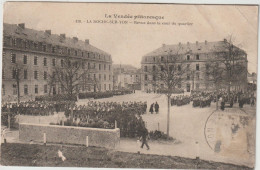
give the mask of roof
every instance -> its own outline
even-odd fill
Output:
[[[227,42],[223,41],[210,42],[204,41],[206,42],[201,42],[182,44],[182,43],[171,45],[167,45],[163,44],[162,47],[159,48],[143,56],[143,57],[152,56],[160,56],[172,54],[172,55],[177,54],[183,54],[194,53],[192,54],[207,53],[221,51],[227,51]],[[244,53],[245,53],[244,51],[235,46],[233,46],[237,49]]]
[[[43,42],[48,44],[52,44],[56,45],[61,46],[83,50],[91,52],[94,52],[99,53],[104,55],[108,55],[110,56],[111,55],[89,44],[85,43],[85,41],[80,40],[76,41],[72,38],[67,37],[61,41],[61,36],[56,34],[49,34],[44,31],[40,31],[32,29],[26,28],[22,28],[15,24],[10,24],[4,23],[3,28],[3,35],[6,36],[13,36],[18,38],[25,39],[37,42]]]

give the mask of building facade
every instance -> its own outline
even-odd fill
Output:
[[[97,91],[103,91],[112,90],[113,81],[112,62],[111,55],[91,45],[90,44],[88,39],[84,41],[79,40],[77,37],[70,38],[63,34],[57,35],[51,33],[51,30],[41,31],[26,28],[24,24],[8,24],[4,23],[3,30],[3,46],[2,69],[2,101],[16,101],[18,94],[18,89],[21,100],[33,100],[36,95],[59,94],[65,93],[58,83],[50,85],[48,75],[52,74],[56,67],[61,67],[63,64],[66,58],[70,60],[79,61],[81,71],[82,70],[87,70],[88,74],[88,79],[94,80],[98,83],[89,83],[85,81],[79,84],[77,88],[78,92]]]
[[[216,82],[209,73],[209,70],[213,68],[211,68],[211,63],[219,63],[219,68],[223,69],[226,75],[230,73],[230,71],[227,71],[230,66],[238,67],[238,65],[242,68],[242,72],[236,71],[238,72],[233,71],[231,77],[236,77],[236,79],[230,78],[230,80],[222,81],[219,87],[223,89],[227,88],[229,82],[230,86],[230,90],[245,90],[247,85],[247,55],[244,51],[237,47],[229,44],[225,38],[224,41],[210,42],[198,42],[192,43],[188,42],[184,44],[180,43],[175,45],[166,45],[164,44],[159,48],[143,56],[141,64],[142,75],[141,78],[141,87],[142,91],[156,91],[159,89],[167,88],[164,82],[160,81],[160,79],[153,74],[156,70],[160,72],[161,63],[167,60],[169,67],[174,66],[176,70],[184,70],[182,76],[182,81],[174,88],[182,90],[185,92],[198,91],[211,91],[216,90]],[[232,59],[228,58],[229,49],[232,50]],[[174,60],[171,58],[175,58]]]
[[[114,85],[114,89],[124,89],[137,90],[141,90],[141,74],[140,69],[138,69],[130,65],[115,65],[117,64],[113,65],[113,73]]]

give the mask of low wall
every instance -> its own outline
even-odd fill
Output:
[[[68,126],[50,125],[30,124],[26,123],[23,123],[19,124],[19,140],[24,141],[30,141],[43,142],[44,138],[44,133],[46,133],[46,142],[49,143],[75,144],[86,145],[86,136],[88,136],[88,145],[91,146],[103,147],[110,148],[114,148],[119,144],[120,138],[120,129],[106,129],[94,128],[78,127]]]

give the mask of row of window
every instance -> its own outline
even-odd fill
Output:
[[[17,79],[17,78],[21,79],[21,77],[18,72],[18,70],[14,68],[12,71],[12,79]],[[29,70],[25,69],[23,71],[23,79],[28,79],[28,71]],[[38,80],[39,77],[39,73],[36,69],[34,72],[34,79]],[[48,75],[47,71],[44,71],[43,74],[43,79],[46,80],[48,79]],[[105,81],[107,80],[107,76],[105,73],[103,76],[103,80]],[[102,80],[102,74],[99,74],[99,80]],[[111,76],[109,73],[108,79],[109,81],[111,80]],[[55,72],[53,72],[52,77],[55,77]],[[94,79],[96,79],[96,74],[93,74]],[[4,77],[5,79],[4,71],[2,76],[4,80]],[[61,78],[63,81],[63,74],[61,74]],[[90,79],[90,74],[88,74],[88,79]],[[78,75],[76,75],[76,80],[78,77]],[[81,78],[84,79],[84,77]]]
[[[12,87],[12,89],[13,95],[17,95],[18,93],[17,88],[17,84],[13,84]],[[28,95],[29,93],[29,88],[27,84],[25,84],[23,88],[24,95]],[[85,91],[87,89],[87,85],[82,85],[81,87],[77,86],[77,92],[78,90],[81,91],[79,90]],[[39,85],[34,85],[34,94],[38,94],[39,92]],[[48,86],[46,83],[43,87],[43,91],[45,94],[48,93]],[[111,90],[111,84],[108,84],[108,88],[106,84],[103,85],[105,91],[106,90]],[[5,96],[6,92],[4,83],[2,86],[2,95]],[[56,89],[55,85],[52,89],[52,92],[55,93],[56,93]],[[88,91],[91,91],[90,86],[88,86]],[[101,84],[99,84],[99,88],[101,89]],[[61,86],[61,91],[64,91]]]
[[[10,38],[5,36],[4,39],[4,46],[10,45],[16,47],[26,49],[26,50],[29,49],[46,52],[61,54],[61,55],[64,54],[78,56],[91,58],[89,57],[93,56],[93,58],[97,58],[103,60],[111,60],[111,57],[106,55],[92,52],[83,51],[81,50],[64,47],[58,46],[54,46],[50,44],[45,44],[40,42],[36,42],[14,38]]]
[[[16,55],[15,53],[11,53],[11,63],[15,63],[17,62]],[[23,55],[23,64],[28,64],[28,57],[27,55]],[[38,65],[38,56],[34,56],[34,65]],[[46,66],[47,66],[47,58],[45,58],[47,57],[43,58],[43,65]],[[56,60],[55,58],[51,60],[52,62],[52,66],[56,66]],[[63,67],[64,67],[64,61],[62,58],[60,61],[60,66]],[[85,64],[84,62],[80,63],[82,64],[82,69],[85,69]],[[107,65],[105,63],[103,66],[104,70],[106,70],[107,69]],[[99,70],[102,70],[102,64],[99,64]],[[88,69],[91,69],[91,65],[92,64],[88,63]],[[108,71],[109,70],[111,70],[111,65],[108,65]],[[93,67],[94,69],[96,68],[96,64],[94,63]],[[77,63],[76,68],[78,65],[78,63],[76,62]]]
[[[183,70],[182,69],[181,65],[178,65],[177,68],[172,65],[171,65],[169,69],[171,70],[171,71],[175,69],[176,70],[177,69],[179,71]],[[200,69],[200,65],[198,64],[196,64],[196,70],[199,71]],[[147,72],[148,71],[148,67],[146,66],[144,66],[144,72]],[[163,71],[165,70],[165,66],[160,66],[160,70]],[[155,64],[152,68],[153,71],[156,71],[156,67]],[[190,67],[190,64],[187,64],[187,69],[191,68]]]
[[[168,58],[164,56],[161,56],[160,60],[162,61],[160,62],[163,62],[167,60],[172,60],[173,58],[172,57]],[[198,60],[200,60],[200,55],[198,54],[197,53],[195,59]],[[186,60],[189,60],[187,61],[191,60],[191,56],[189,55],[187,55],[186,58]],[[156,62],[156,57],[153,57],[153,62]],[[146,63],[148,59],[148,58],[147,56],[145,59]]]

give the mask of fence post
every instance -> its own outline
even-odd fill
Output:
[[[115,130],[117,127],[117,121],[115,119]]]
[[[8,115],[8,128],[10,131],[11,123],[11,117],[10,116],[11,112],[9,112]]]
[[[46,147],[46,133],[43,133],[44,144]]]
[[[89,145],[88,136],[86,136],[86,147],[90,146]]]

